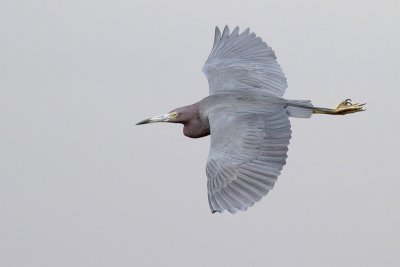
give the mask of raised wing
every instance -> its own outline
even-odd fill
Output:
[[[225,91],[231,91],[248,88],[266,90],[278,96],[282,96],[287,86],[286,79],[279,64],[277,63],[275,53],[269,46],[253,33],[249,33],[249,28],[239,34],[239,29],[237,26],[230,35],[229,27],[225,26],[222,36],[218,27],[216,26],[214,44],[212,50],[203,68],[203,71],[208,79],[210,95]]]
[[[217,110],[210,112],[209,117],[211,133],[211,146],[206,168],[209,206],[212,212],[222,212],[226,210],[234,214],[237,210],[245,210],[266,195],[273,187],[286,161],[289,141],[291,137],[291,130],[287,112],[282,108],[275,112],[263,113],[249,113],[232,110],[225,110]],[[216,115],[223,113],[223,117]]]

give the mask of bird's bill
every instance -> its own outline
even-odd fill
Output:
[[[157,122],[165,122],[169,121],[170,117],[170,113],[166,113],[168,114],[161,115],[146,119],[137,123],[136,125],[140,125],[145,124]]]

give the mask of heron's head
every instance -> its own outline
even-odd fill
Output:
[[[196,138],[205,136],[210,134],[209,125],[201,120],[199,111],[200,111],[200,103],[196,103],[191,105],[183,107],[178,108],[170,112],[163,115],[156,116],[139,122],[135,125],[140,125],[155,122],[162,122],[181,123],[184,125],[183,130],[184,135],[192,138]]]
[[[182,119],[186,116],[184,116],[184,111],[180,109],[177,109],[162,115],[152,117],[141,121],[136,124],[136,125],[140,125],[145,124],[156,122],[164,122],[181,123],[185,120]]]

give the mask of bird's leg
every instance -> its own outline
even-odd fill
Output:
[[[344,115],[357,112],[364,111],[363,107],[366,103],[358,104],[360,103],[355,103],[353,104],[350,99],[347,99],[343,101],[334,109],[320,108],[313,108],[313,113],[316,114],[320,114],[339,115]]]

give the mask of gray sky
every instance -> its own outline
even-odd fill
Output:
[[[400,28],[399,1],[221,1],[101,1],[21,1],[1,0],[0,6],[0,266],[13,267],[161,266],[399,266],[400,221],[399,206],[400,177],[397,171],[399,140]],[[315,105],[330,107],[347,98],[368,103],[368,112],[341,117],[315,116],[310,119],[292,119],[293,136],[289,150],[288,162],[270,194],[245,213],[211,215],[207,201],[205,167],[210,138],[194,140],[184,137],[180,125],[161,124],[136,127],[135,122],[199,100],[208,94],[208,85],[201,68],[211,50],[215,25],[252,29],[273,47],[290,84],[284,97],[292,99],[311,99]]]

